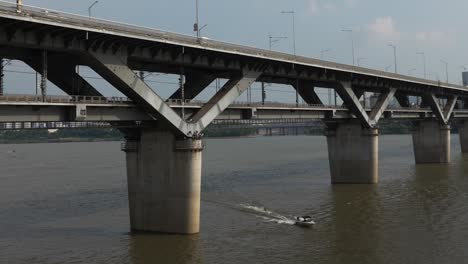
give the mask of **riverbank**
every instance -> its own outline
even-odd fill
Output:
[[[88,128],[86,129],[70,129],[48,130],[44,129],[38,130],[8,130],[0,131],[0,144],[18,144],[41,143],[57,143],[80,142],[98,142],[123,141],[124,137],[118,129],[108,128]],[[218,126],[214,127],[210,127],[204,131],[205,138],[228,138],[265,136],[259,132],[258,127],[241,127]],[[411,134],[414,127],[413,122],[409,121],[399,121],[387,120],[379,123],[379,133],[382,135],[398,135]],[[324,135],[325,126],[322,122],[317,122],[312,126],[301,129],[301,133],[297,134],[293,132],[284,135],[306,135],[315,136]],[[451,132],[456,133],[456,128]]]

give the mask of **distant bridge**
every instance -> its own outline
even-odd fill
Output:
[[[434,81],[271,51],[189,36],[48,10],[0,2],[0,58],[23,61],[42,76],[40,99],[23,100],[5,95],[0,100],[0,121],[37,122],[83,121],[108,122],[117,126],[119,122],[150,122],[148,126],[122,129],[126,136],[125,146],[129,192],[131,227],[135,230],[181,233],[197,233],[199,229],[201,162],[203,148],[202,133],[211,123],[239,121],[317,119],[323,120],[326,125],[331,177],[333,183],[378,183],[378,122],[383,118],[410,118],[420,122],[413,135],[413,143],[416,163],[450,163],[450,125],[453,119],[468,119],[467,105],[468,91],[464,86]],[[239,104],[234,101],[255,82],[289,85],[296,93],[296,105],[260,104]],[[181,75],[180,88],[167,99],[162,99],[135,71],[155,72]],[[76,65],[88,66],[128,98],[121,101],[106,98],[76,72]],[[317,87],[334,89],[344,102],[343,106],[326,106],[316,92]],[[227,79],[224,85],[208,102],[194,102],[196,97],[217,79]],[[56,101],[47,95],[47,79],[71,96],[68,101]],[[375,93],[379,96],[370,109],[359,101],[365,92]],[[463,152],[468,152],[468,122],[459,129]],[[419,103],[414,108],[409,96],[417,97]],[[393,98],[398,102],[399,107],[388,107]],[[299,105],[299,97],[305,101],[305,105]]]

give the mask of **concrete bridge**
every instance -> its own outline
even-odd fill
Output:
[[[117,126],[119,122],[146,122],[150,125],[121,128],[127,137],[123,148],[126,154],[131,226],[132,230],[189,234],[199,232],[200,190],[203,143],[202,131],[213,122],[230,120],[321,119],[326,125],[331,177],[332,183],[378,183],[378,123],[383,118],[403,118],[416,120],[418,124],[412,136],[416,163],[450,163],[450,135],[452,120],[461,119],[460,135],[463,151],[468,153],[468,123],[463,124],[463,120],[468,117],[468,90],[463,86],[433,81],[248,47],[118,23],[36,8],[0,2],[0,58],[23,61],[42,76],[40,98],[19,100],[4,94],[0,99],[0,121],[8,122],[23,121],[105,121]],[[235,100],[255,82],[286,84],[296,91],[296,105],[234,104]],[[181,75],[181,87],[167,99],[162,99],[135,71],[157,72]],[[128,98],[121,101],[103,98],[99,92],[76,72],[76,65],[88,66]],[[325,106],[316,92],[318,87],[334,89],[345,104],[341,106]],[[207,102],[192,101],[217,78],[227,80],[222,88]],[[60,102],[47,96],[47,79],[72,97]],[[371,107],[362,105],[361,98],[366,91],[379,95]],[[418,98],[416,105],[410,100],[410,96]],[[398,106],[388,107],[395,98]],[[305,101],[305,105],[299,104],[299,97]]]

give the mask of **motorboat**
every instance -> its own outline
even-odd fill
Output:
[[[315,225],[315,223],[310,216],[297,216],[299,217],[295,217],[295,225],[303,227],[309,227]]]

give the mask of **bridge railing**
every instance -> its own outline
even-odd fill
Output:
[[[144,38],[159,38],[159,41],[170,42],[177,42],[183,45],[201,46],[203,48],[219,49],[231,52],[251,55],[264,58],[272,58],[288,62],[297,62],[330,69],[387,78],[412,82],[434,86],[440,86],[448,88],[467,89],[463,86],[409,76],[377,70],[326,61],[274,51],[209,39],[204,37],[196,38],[192,36],[135,25],[131,24],[79,15],[50,9],[27,5],[22,5],[22,15],[35,18],[34,16],[58,22],[64,21],[69,23],[73,22],[79,26],[102,30],[111,29],[126,34],[130,34]],[[17,4],[0,0],[0,9],[17,14]]]
[[[9,94],[0,96],[0,102],[37,103],[75,103],[98,104],[132,104],[132,102],[129,98],[125,97],[112,97],[90,96],[52,96],[30,95],[19,95]]]
[[[347,107],[342,105],[334,105],[312,104],[294,104],[290,103],[272,102],[265,102],[263,105],[262,102],[235,102],[230,105],[230,107],[264,107],[287,108],[305,108],[312,109],[310,108],[332,109],[347,109]],[[172,106],[181,106],[183,105],[188,106],[202,106],[206,104],[206,101],[194,100],[169,99],[165,102]]]

